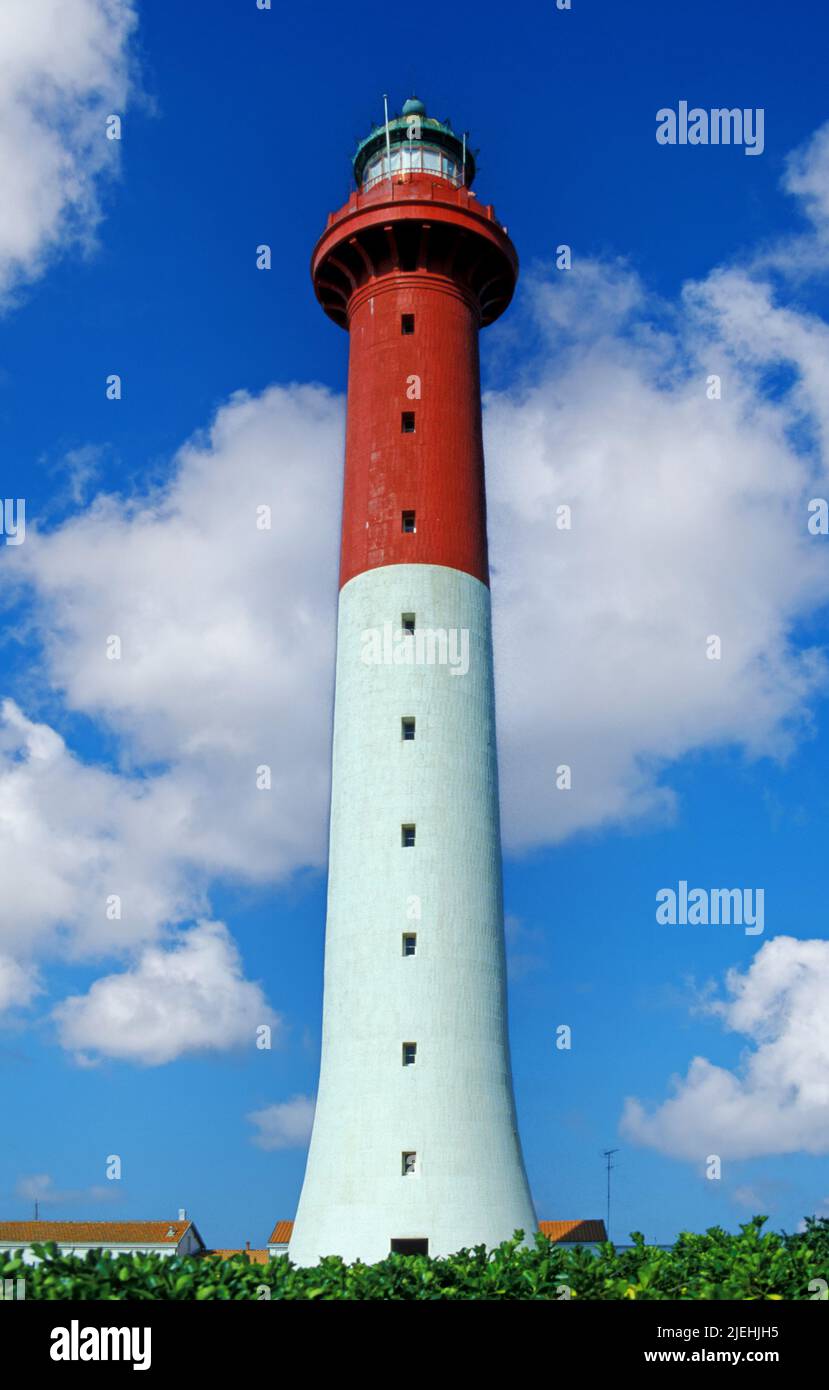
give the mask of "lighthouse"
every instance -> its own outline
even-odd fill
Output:
[[[492,1247],[521,1229],[530,1238],[536,1226],[517,1127],[508,1038],[501,854],[478,334],[510,304],[517,276],[517,257],[505,229],[472,190],[476,164],[465,140],[413,99],[359,144],[353,162],[356,187],[343,207],[331,215],[311,258],[314,289],[324,312],[350,335],[333,746],[321,1065],[313,1135],[288,1254],[299,1266],[329,1254],[372,1262],[396,1251],[442,1256],[479,1243]]]

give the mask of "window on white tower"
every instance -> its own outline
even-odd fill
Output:
[[[404,933],[402,939],[402,953],[404,957],[414,956],[416,953],[416,942],[417,938],[415,933]]]
[[[404,717],[401,721],[401,736],[403,741],[413,741],[415,738],[416,722],[414,717]]]
[[[412,1176],[416,1174],[417,1156],[416,1152],[402,1152],[402,1176]]]
[[[414,847],[415,843],[415,835],[416,827],[412,824],[401,826],[401,841],[402,847]]]
[[[404,1042],[402,1046],[402,1065],[407,1066],[414,1065],[416,1060],[417,1044],[412,1042]]]
[[[411,613],[405,613],[401,615],[401,628],[404,633],[414,634],[415,630],[415,615]]]

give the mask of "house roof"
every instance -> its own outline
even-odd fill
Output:
[[[151,1244],[176,1246],[193,1223],[189,1220],[104,1222],[68,1221],[40,1221],[0,1221],[0,1242],[18,1242],[22,1245],[51,1241],[60,1243],[95,1244],[129,1244],[144,1245]]]
[[[269,1240],[269,1244],[284,1244],[289,1242],[291,1238],[294,1222],[290,1220],[277,1221]]]
[[[539,1221],[539,1231],[554,1243],[572,1242],[577,1243],[589,1243],[603,1241],[607,1239],[604,1221],[598,1220],[560,1220],[558,1221]],[[285,1244],[290,1241],[294,1223],[289,1220],[277,1221],[268,1244]]]
[[[555,1221],[539,1221],[539,1231],[554,1243],[572,1242],[577,1243],[587,1243],[605,1241],[607,1237],[604,1220],[559,1220]]]
[[[270,1256],[268,1249],[252,1249],[248,1248],[240,1249],[224,1248],[220,1249],[204,1250],[204,1255],[214,1256],[224,1259],[229,1259],[241,1254],[245,1255],[249,1261],[255,1264],[269,1264]]]

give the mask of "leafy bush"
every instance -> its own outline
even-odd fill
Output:
[[[20,1255],[0,1257],[0,1278],[26,1277],[26,1298],[41,1300],[249,1300],[269,1298],[284,1300],[554,1300],[568,1297],[585,1300],[805,1300],[818,1296],[808,1285],[815,1279],[829,1280],[829,1219],[808,1219],[804,1232],[793,1235],[763,1233],[764,1217],[756,1217],[735,1236],[716,1226],[702,1235],[682,1234],[670,1251],[647,1246],[644,1237],[634,1232],[632,1248],[618,1250],[608,1241],[595,1250],[558,1248],[539,1234],[531,1248],[520,1246],[520,1233],[490,1253],[482,1246],[441,1259],[393,1254],[375,1265],[346,1264],[338,1257],[327,1257],[315,1268],[297,1268],[283,1255],[264,1266],[249,1263],[243,1254],[224,1260],[217,1257],[167,1258],[155,1255],[114,1255],[89,1252],[83,1259],[60,1255],[54,1245],[33,1247],[43,1262],[34,1267],[24,1266]]]

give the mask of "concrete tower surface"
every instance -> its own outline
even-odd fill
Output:
[[[517,277],[517,257],[505,229],[471,191],[476,165],[464,142],[413,98],[397,117],[362,141],[353,160],[357,189],[329,221],[311,259],[315,292],[326,314],[349,331],[350,349],[333,753],[321,1072],[314,1128],[289,1254],[301,1266],[328,1254],[374,1262],[396,1249],[444,1255],[473,1244],[495,1245],[519,1228],[530,1236],[536,1225],[517,1131],[508,1042],[499,812],[478,347],[478,332],[508,307]]]

